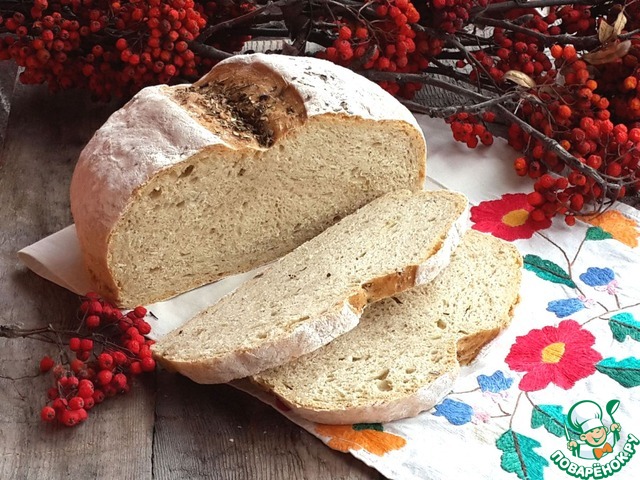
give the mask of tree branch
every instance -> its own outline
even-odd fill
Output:
[[[226,52],[205,44],[198,41],[193,41],[189,43],[190,49],[195,53],[207,58],[221,60],[232,57],[233,55],[232,53]]]
[[[519,92],[512,92],[508,94],[471,105],[457,105],[445,107],[432,107],[423,105],[414,101],[402,100],[400,101],[412,111],[429,115],[429,116],[439,118],[446,118],[459,113],[465,113],[474,114],[485,111],[490,110],[497,105],[519,97]]]
[[[514,0],[490,4],[484,7],[476,7],[470,10],[471,21],[473,22],[477,15],[481,14],[502,12],[518,8],[538,8],[556,6],[560,6],[569,4],[595,6],[606,2],[608,0],[575,0],[571,1],[567,0],[533,0],[529,1],[515,0]]]

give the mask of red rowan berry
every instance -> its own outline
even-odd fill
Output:
[[[112,384],[117,388],[120,389],[124,388],[127,384],[127,377],[123,373],[119,373],[115,375],[114,375],[112,380]]]
[[[76,396],[69,399],[69,408],[72,410],[77,410],[84,407],[84,400],[81,396]]]
[[[587,159],[586,161],[587,165],[595,169],[599,169],[601,167],[602,163],[602,157],[598,155],[590,155]]]
[[[352,32],[350,28],[346,26],[341,26],[338,31],[338,35],[339,39],[344,40],[348,40],[352,37]]]
[[[55,363],[53,359],[52,358],[48,356],[44,356],[40,361],[39,367],[41,372],[46,372],[52,369]]]
[[[101,322],[100,317],[97,315],[90,315],[85,319],[85,323],[88,329],[95,329],[99,327]],[[91,68],[91,72],[87,75],[85,76],[90,76],[93,72],[93,66],[89,65],[85,65],[83,68],[83,73],[85,67],[90,67]]]
[[[114,365],[114,361],[112,356],[108,353],[101,353],[97,358],[98,362],[98,366],[102,369],[111,369]]]
[[[111,381],[113,377],[112,371],[108,370],[100,370],[97,375],[97,380],[100,385],[108,385]]]
[[[96,390],[95,390],[92,396],[93,399],[96,404],[102,403],[104,401],[105,397],[105,395],[103,391],[99,389],[98,389]]]
[[[543,196],[538,192],[532,192],[527,195],[527,199],[529,204],[535,207],[539,207],[545,203],[545,200]]]
[[[562,105],[558,107],[557,113],[559,118],[564,119],[568,119],[571,117],[572,113],[571,108],[567,105]]]
[[[95,405],[95,401],[92,395],[87,397],[84,397],[84,408],[85,410],[89,410],[93,408]]]
[[[49,400],[54,400],[59,397],[59,392],[57,387],[52,387],[47,390],[47,396]]]
[[[127,357],[123,352],[119,351],[114,351],[112,355],[115,364],[121,366],[119,365],[124,365],[128,363],[128,361]]]
[[[115,45],[118,50],[122,51],[126,49],[128,45],[128,43],[126,39],[124,38],[120,38],[116,41]]]
[[[129,370],[131,374],[136,375],[141,374],[142,372],[141,362],[139,361],[132,361],[130,365],[130,370]]]
[[[144,372],[149,372],[155,370],[156,364],[154,359],[150,357],[144,357],[146,358],[142,358],[140,362],[141,366],[141,370]]]
[[[562,58],[566,60],[571,60],[577,57],[577,53],[575,47],[572,45],[565,45],[562,54]]]
[[[542,210],[538,209],[535,209],[530,212],[530,217],[533,221],[538,222],[544,221],[546,218],[546,216]]]
[[[355,33],[355,37],[363,40],[367,38],[369,34],[368,29],[364,27],[360,27],[356,29]]]
[[[42,420],[48,422],[54,421],[56,417],[56,413],[55,409],[50,406],[44,406],[41,411],[40,414]]]
[[[85,384],[78,387],[78,396],[79,396],[86,399],[87,398],[92,397],[93,394],[95,390],[94,389],[93,384],[89,385]]]
[[[54,366],[52,372],[55,378],[59,378],[63,376],[65,374],[65,370],[63,366],[59,364],[58,364]]]
[[[86,366],[84,362],[78,358],[74,359],[70,362],[70,367],[73,372],[76,373],[80,372]]]
[[[79,423],[80,419],[79,415],[73,410],[63,410],[60,415],[60,420],[63,425],[71,427]]]
[[[89,359],[91,355],[91,351],[87,350],[81,350],[76,352],[76,357],[77,359],[82,361],[85,362]]]
[[[81,342],[80,338],[76,337],[74,337],[69,340],[69,348],[70,350],[75,352],[81,350]]]
[[[622,172],[622,168],[620,164],[621,163],[614,162],[610,164],[609,164],[606,169],[606,174],[611,176],[614,177],[618,177],[620,176]]]

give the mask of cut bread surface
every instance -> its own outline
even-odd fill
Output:
[[[423,135],[410,112],[379,86],[346,69],[319,59],[260,54],[234,57],[219,64],[195,85],[147,87],[106,122],[82,152],[71,183],[71,205],[84,260],[98,292],[122,306],[153,303],[232,274],[243,272],[275,260],[359,208],[387,192],[404,189],[421,190],[424,181],[426,149]]]
[[[444,268],[468,225],[468,207],[466,198],[460,194],[445,191],[429,192],[398,191],[388,194],[372,202],[302,245],[269,267],[261,276],[246,283],[212,307],[199,314],[182,327],[162,339],[153,346],[154,355],[165,367],[179,372],[201,383],[220,383],[247,376],[281,364],[314,350],[355,327],[364,305],[431,280]]]
[[[294,361],[260,373],[251,378],[255,383],[275,394],[298,415],[315,422],[337,424],[372,422],[385,422],[412,416],[431,408],[451,390],[461,365],[470,363],[483,347],[510,323],[514,307],[519,299],[522,259],[515,246],[496,238],[470,230],[453,254],[450,265],[429,283],[368,306],[357,327],[323,347]]]

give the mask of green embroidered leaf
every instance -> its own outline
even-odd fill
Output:
[[[531,425],[532,428],[538,428],[542,426],[550,433],[558,437],[562,437],[565,436],[565,415],[563,412],[563,407],[558,405],[548,405],[543,404],[539,405],[535,405],[532,412]]]
[[[631,337],[634,341],[640,341],[640,322],[634,319],[633,315],[629,313],[620,313],[609,318],[609,325],[615,339],[620,342],[623,342],[627,336]]]
[[[527,254],[524,258],[524,268],[535,273],[539,277],[550,282],[567,285],[572,288],[576,288],[576,285],[570,277],[568,273],[552,261],[543,259],[537,255]]]
[[[640,386],[640,359],[633,357],[629,357],[619,361],[612,357],[604,359],[597,364],[596,365],[596,369],[600,372],[605,374],[623,386],[627,388]]]
[[[585,240],[599,240],[610,239],[614,237],[608,232],[607,232],[601,228],[596,226],[592,226],[587,230]]]
[[[362,430],[374,430],[382,432],[383,431],[383,427],[381,423],[358,423],[352,425],[353,430],[359,431]]]
[[[510,429],[499,437],[496,443],[497,448],[504,452],[501,457],[501,467],[506,471],[510,473],[514,473],[522,480],[543,480],[543,469],[548,465],[548,461],[533,450],[540,447],[540,443],[533,439],[517,433]]]

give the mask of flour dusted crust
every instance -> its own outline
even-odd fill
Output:
[[[218,82],[222,84],[235,78],[245,78],[268,95],[276,86],[285,103],[280,117],[271,121],[272,136],[266,144],[246,138],[239,131],[210,124],[189,97],[179,96],[189,86],[157,86],[144,89],[121,109],[113,114],[82,151],[71,182],[71,207],[85,263],[97,290],[106,297],[120,304],[149,303],[180,293],[182,289],[141,298],[129,298],[115,280],[110,249],[113,233],[122,231],[128,227],[119,223],[125,213],[142,195],[141,191],[148,182],[167,169],[177,168],[209,152],[235,152],[246,149],[264,152],[289,132],[317,118],[329,118],[333,121],[390,122],[397,128],[422,139],[422,152],[416,152],[421,164],[415,184],[402,187],[419,189],[424,181],[426,149],[420,128],[411,113],[377,85],[350,71],[326,61],[305,57],[290,57],[279,55],[253,54],[233,57],[218,64],[193,86],[201,87]],[[195,283],[192,288],[234,272],[219,272]],[[247,265],[242,268],[247,270],[258,265]]]
[[[354,328],[358,323],[362,309],[355,309],[348,300],[327,313],[298,326],[288,337],[272,342],[265,342],[254,348],[235,352],[231,355],[219,357],[198,363],[184,363],[166,358],[154,351],[156,358],[164,368],[170,371],[178,372],[198,383],[207,384],[225,383],[237,379],[249,376],[272,366],[280,365],[318,348],[326,344],[338,336]]]
[[[129,203],[135,199],[135,191],[159,171],[186,159],[208,146],[222,144],[221,139],[198,123],[176,104],[167,100],[167,87],[157,86],[144,89],[122,108],[114,113],[96,133],[82,151],[73,175],[71,186],[71,207],[85,263],[98,290],[113,299],[118,298],[118,289],[113,280],[107,262],[108,241],[112,230]]]

